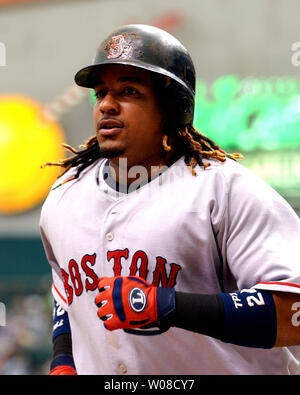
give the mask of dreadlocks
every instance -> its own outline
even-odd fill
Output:
[[[191,170],[193,175],[196,175],[194,168],[197,164],[205,169],[210,166],[210,162],[203,163],[203,159],[215,159],[224,162],[228,156],[233,159],[243,159],[242,155],[238,153],[229,154],[224,152],[216,143],[203,134],[196,130],[192,125],[187,125],[184,130],[179,130],[176,137],[177,142],[184,157],[185,163]],[[74,155],[58,162],[47,162],[41,167],[50,166],[61,166],[64,170],[59,176],[59,177],[66,173],[70,168],[78,168],[74,178],[78,178],[81,172],[92,164],[101,157],[101,154],[96,136],[93,136],[78,148],[84,148],[78,151],[69,145],[63,144],[65,148],[73,153]],[[162,142],[163,150],[169,151],[173,148],[167,144],[168,136],[165,135]]]
[[[194,168],[197,164],[205,169],[210,166],[210,162],[203,163],[203,158],[210,159],[215,159],[224,162],[227,156],[235,160],[244,158],[240,153],[235,153],[229,154],[224,151],[212,140],[200,132],[191,125],[188,125],[185,129],[178,132],[179,137],[183,146],[183,153],[185,158],[185,162],[187,166],[191,169],[193,175],[196,175]]]
[[[63,144],[63,147],[72,152],[74,155],[68,158],[61,160],[58,162],[47,162],[40,167],[53,166],[61,166],[64,170],[59,174],[58,178],[60,177],[72,168],[78,168],[74,178],[78,178],[81,172],[101,157],[100,151],[98,143],[96,136],[93,136],[89,139],[82,145],[78,148],[82,148],[84,149],[79,151],[67,144]]]

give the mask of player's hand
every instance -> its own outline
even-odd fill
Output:
[[[73,367],[69,366],[65,365],[67,366],[58,366],[51,370],[48,375],[77,375],[77,373],[75,369]]]
[[[104,321],[104,325],[108,330],[123,329],[138,328],[159,322],[159,320],[169,314],[175,307],[175,290],[172,288],[156,287],[148,283],[142,278],[133,276],[123,277],[119,276],[110,278],[106,277],[100,278],[98,285],[99,294],[95,297],[95,303],[99,308],[97,313],[99,318]]]

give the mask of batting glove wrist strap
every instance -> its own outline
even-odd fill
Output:
[[[175,289],[173,288],[157,287],[157,307],[158,319],[161,319],[165,317],[172,312],[175,308]]]
[[[139,328],[144,327],[149,328],[155,326],[159,326],[159,320],[174,310],[175,306],[175,290],[171,288],[167,288],[157,287],[148,283],[143,278],[132,276],[127,277],[101,278],[98,285],[99,293],[96,297],[95,302],[98,307],[98,315],[100,319],[104,321],[104,326],[109,330]]]

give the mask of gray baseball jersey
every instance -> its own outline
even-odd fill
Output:
[[[210,294],[234,291],[253,287],[268,290],[300,293],[299,245],[300,220],[287,202],[262,180],[241,165],[229,159],[222,163],[210,159],[211,166],[206,169],[196,167],[197,176],[193,176],[182,158],[150,182],[127,194],[119,192],[109,186],[104,178],[105,159],[101,159],[83,172],[78,180],[72,180],[51,191],[43,206],[41,216],[41,234],[47,256],[53,270],[53,296],[68,313],[72,332],[73,354],[78,374],[275,374],[295,374],[299,372],[300,354],[298,347],[275,348],[268,350],[242,347],[224,343],[210,337],[175,328],[157,336],[138,336],[126,333],[122,330],[107,331],[97,316],[97,307],[94,302],[97,291],[97,279],[102,276],[137,275],[158,286],[173,286],[177,291]],[[300,325],[299,308],[297,304],[293,318],[293,325]],[[74,170],[70,170],[55,186],[72,177]]]

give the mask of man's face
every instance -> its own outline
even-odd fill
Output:
[[[130,66],[112,64],[103,66],[99,74],[99,78],[95,87],[96,101],[94,108],[94,123],[97,139],[103,156],[117,164],[119,158],[127,158],[127,163],[129,166],[136,165],[142,165],[148,163],[154,164],[159,164],[162,154],[161,144],[163,135],[162,128],[162,116],[158,106],[156,96],[153,85],[152,73],[148,71]]]

